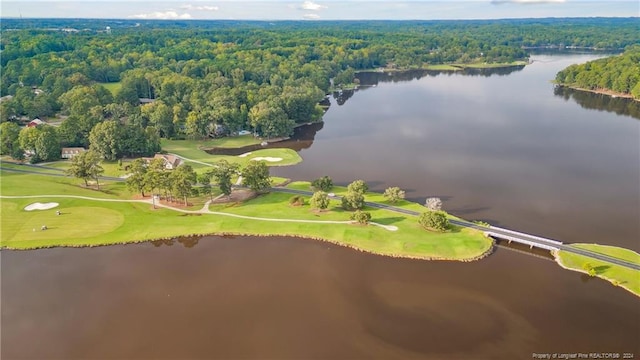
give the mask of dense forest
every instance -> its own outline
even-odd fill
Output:
[[[355,75],[358,70],[378,68],[411,69],[437,64],[504,63],[528,59],[528,47],[571,47],[618,50],[640,42],[637,19],[604,19],[542,19],[475,21],[376,21],[270,22],[248,21],[162,21],[27,19],[3,19],[1,44],[0,121],[2,125],[2,154],[31,154],[31,161],[50,160],[58,156],[54,145],[91,147],[107,159],[151,154],[159,150],[159,138],[202,138],[224,136],[247,129],[264,138],[288,137],[297,125],[320,121],[323,113],[319,103],[332,88],[359,82]],[[19,129],[19,124],[37,116],[60,126]]]
[[[582,64],[571,65],[558,73],[556,77],[556,82],[562,85],[584,89],[593,90],[609,90],[617,93],[630,95],[635,99],[640,100],[640,45],[635,45],[627,48],[623,54],[593,61]]]

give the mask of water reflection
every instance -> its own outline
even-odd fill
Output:
[[[169,246],[173,246],[177,242],[181,244],[186,248],[193,248],[199,243],[200,237],[191,236],[187,237],[183,237],[168,239],[160,239],[148,242],[155,247]]]
[[[347,100],[353,96],[358,89],[353,89],[355,90],[343,90],[335,92],[332,94],[334,99],[335,99],[337,104],[340,106],[344,105]],[[367,88],[363,88],[361,89],[365,89]]]
[[[454,75],[491,77],[489,76],[505,76],[524,69],[525,65],[518,65],[509,67],[493,68],[469,68],[455,71],[451,70],[424,70],[420,69],[414,70],[387,72],[373,71],[361,72],[355,75],[360,85],[357,89],[336,91],[332,95],[336,102],[339,106],[343,105],[357,92],[364,91],[377,86],[379,83],[390,82],[396,83],[401,82],[407,82],[421,79],[425,77],[434,77],[442,75],[450,76]]]
[[[358,78],[362,86],[371,86],[376,85],[380,82],[402,82],[418,80],[428,76],[433,77],[441,75],[452,75],[457,74],[467,76],[480,76],[484,77],[497,76],[505,76],[524,69],[524,65],[513,66],[497,68],[468,68],[456,71],[444,70],[415,70],[391,72],[381,72],[375,71],[358,73],[356,77]]]
[[[640,119],[640,102],[627,98],[615,97],[583,91],[576,90],[566,87],[556,86],[554,89],[554,95],[564,98],[566,100],[572,99],[583,108],[611,112],[621,115],[625,115]]]
[[[294,134],[288,139],[282,141],[269,143],[264,146],[259,144],[247,146],[239,148],[215,148],[204,150],[208,153],[214,155],[222,155],[237,156],[245,153],[262,149],[275,148],[288,148],[297,151],[309,148],[312,144],[318,131],[320,131],[325,124],[322,122],[299,126],[294,129]]]

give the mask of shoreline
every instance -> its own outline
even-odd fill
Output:
[[[624,289],[637,297],[640,297],[640,293],[637,293],[624,284],[622,283],[616,283],[618,280],[607,277],[600,274],[591,275],[586,271],[582,269],[570,267],[563,264],[561,258],[558,254],[558,251],[551,251],[552,256],[554,257],[554,261],[562,268],[569,271],[581,273],[587,275],[591,277],[598,278],[604,280],[608,282],[615,287],[619,287]]]
[[[486,69],[509,68],[530,65],[531,61],[519,60],[509,63],[475,63],[463,64],[459,63],[443,64],[430,64],[415,68],[403,68],[399,69],[395,68],[378,68],[357,70],[356,73],[394,73],[416,71],[444,71],[442,72],[461,71],[467,69]]]
[[[443,257],[421,256],[382,253],[371,250],[364,249],[354,245],[345,243],[339,241],[321,237],[282,233],[261,234],[227,231],[222,232],[187,234],[183,235],[125,241],[111,243],[95,244],[59,245],[44,245],[31,248],[14,248],[7,246],[0,247],[0,252],[4,250],[15,251],[29,251],[45,249],[62,248],[88,248],[135,244],[166,240],[174,240],[180,238],[191,238],[196,237],[200,239],[205,237],[216,236],[220,237],[233,236],[240,236],[247,237],[251,236],[258,237],[287,237],[315,241],[327,242],[332,244],[361,252],[379,256],[402,259],[434,261],[471,262],[481,260],[491,255],[495,250],[495,240],[492,240],[492,245],[483,253],[477,256],[465,259],[455,259]]]
[[[607,89],[590,89],[582,88],[565,84],[556,83],[556,86],[572,89],[578,91],[591,93],[595,94],[608,96],[612,98],[620,98],[632,100],[640,103],[640,99],[636,99],[630,94],[621,93],[617,92]]]
[[[268,218],[250,213],[231,213],[208,209],[208,200],[203,207],[195,210],[178,208],[171,205],[159,203],[155,206],[187,215],[217,215],[212,220],[218,224],[213,225],[207,220],[197,221],[189,227],[172,226],[160,231],[136,231],[132,232],[116,230],[102,234],[96,234],[101,239],[52,238],[47,241],[38,241],[34,243],[3,239],[0,250],[25,250],[61,247],[84,247],[103,246],[171,239],[194,236],[222,236],[226,235],[247,236],[284,236],[323,241],[377,255],[399,258],[408,258],[424,260],[438,260],[468,262],[485,258],[494,251],[495,244],[494,240],[478,233],[470,232],[465,235],[475,245],[470,249],[461,253],[448,248],[462,246],[459,239],[453,234],[443,236],[442,241],[453,240],[449,245],[428,251],[407,249],[405,242],[420,241],[425,236],[433,241],[439,241],[427,234],[423,235],[417,233],[410,228],[400,227],[410,232],[399,235],[392,235],[399,228],[372,221],[368,226],[356,228],[370,228],[360,236],[348,236],[349,230],[340,230],[322,231],[322,224],[339,224],[348,226],[354,222],[335,218],[320,219],[294,216],[290,218],[281,216]],[[150,206],[151,202],[147,200],[104,199],[75,195],[6,195],[1,198],[17,200],[26,199],[69,198],[83,201],[95,201],[111,203],[132,203]],[[275,198],[264,200],[268,203],[285,203],[288,196],[277,193],[266,194]],[[261,221],[296,224],[309,223],[314,226],[282,226],[258,225]],[[234,220],[226,221],[223,228],[220,216],[250,221],[256,225],[246,226],[241,223],[235,224]],[[387,240],[393,246],[380,246],[370,239]],[[391,232],[389,235],[379,232],[378,227]],[[119,231],[118,236],[109,236],[114,231]],[[22,209],[20,204],[16,210]],[[121,210],[113,209],[124,214]]]

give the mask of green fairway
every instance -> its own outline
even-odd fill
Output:
[[[339,202],[335,199],[327,211],[317,212],[308,205],[298,207],[289,205],[290,194],[270,193],[242,203],[211,205],[208,210],[218,213],[188,213],[167,209],[153,209],[150,203],[99,201],[105,199],[130,201],[131,196],[122,183],[105,184],[101,192],[80,187],[77,179],[7,172],[2,171],[2,196],[42,194],[34,198],[2,198],[0,243],[2,247],[23,249],[52,246],[86,246],[133,242],[194,234],[215,234],[288,235],[319,239],[377,254],[403,257],[458,260],[470,260],[484,256],[491,251],[492,241],[475,230],[455,228],[447,233],[434,233],[423,230],[418,224],[416,218],[380,209],[365,209],[371,212],[373,222],[393,227],[388,229],[371,224],[366,226],[347,223],[351,214],[339,207]],[[25,211],[24,207],[35,202],[57,202],[59,207],[48,210]],[[96,200],[46,196],[58,194],[96,198]],[[193,205],[188,210],[198,210],[202,205]],[[47,225],[48,230],[40,230],[41,225]],[[403,206],[421,206],[416,203]],[[57,210],[62,211],[62,215],[56,215]]]
[[[586,264],[590,265],[595,272],[595,276],[602,278],[616,285],[624,288],[640,297],[640,272],[636,270],[631,269],[610,263],[587,258],[583,256],[562,251],[557,251],[556,258],[560,265],[571,270],[587,273]],[[572,244],[571,246],[587,249],[591,251],[615,257],[621,259],[640,264],[640,254],[630,250],[616,247],[593,244]]]
[[[104,87],[111,92],[113,96],[116,96],[120,90],[122,86],[121,82],[114,82],[106,83],[103,82],[98,84]]]
[[[3,239],[6,231],[7,239],[26,243],[35,242],[44,242],[65,237],[80,239],[87,238],[109,233],[124,223],[124,217],[122,213],[108,208],[96,206],[73,206],[77,203],[87,202],[75,200],[62,200],[64,206],[53,209],[28,211],[21,210],[34,200],[23,199],[23,201],[17,202],[2,201],[2,215],[7,217],[6,225],[3,218]],[[61,203],[60,199],[48,199],[44,198],[37,201],[56,202]],[[43,225],[47,226],[48,230],[40,230]],[[57,215],[56,211],[61,211],[61,215]]]

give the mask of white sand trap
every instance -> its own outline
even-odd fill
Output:
[[[389,231],[397,231],[398,229],[398,227],[393,225],[385,225],[373,222],[370,222],[370,224],[377,226],[378,226],[385,229]]]
[[[38,202],[27,205],[24,209],[25,211],[40,210],[46,210],[54,208],[58,206],[59,206],[59,204],[54,202],[46,203],[41,203]]]
[[[252,154],[252,152],[248,152],[240,155],[237,156],[240,157],[246,157]]]
[[[249,160],[256,161],[262,161],[262,160],[270,162],[278,162],[283,160],[282,158],[274,157],[256,157]]]

